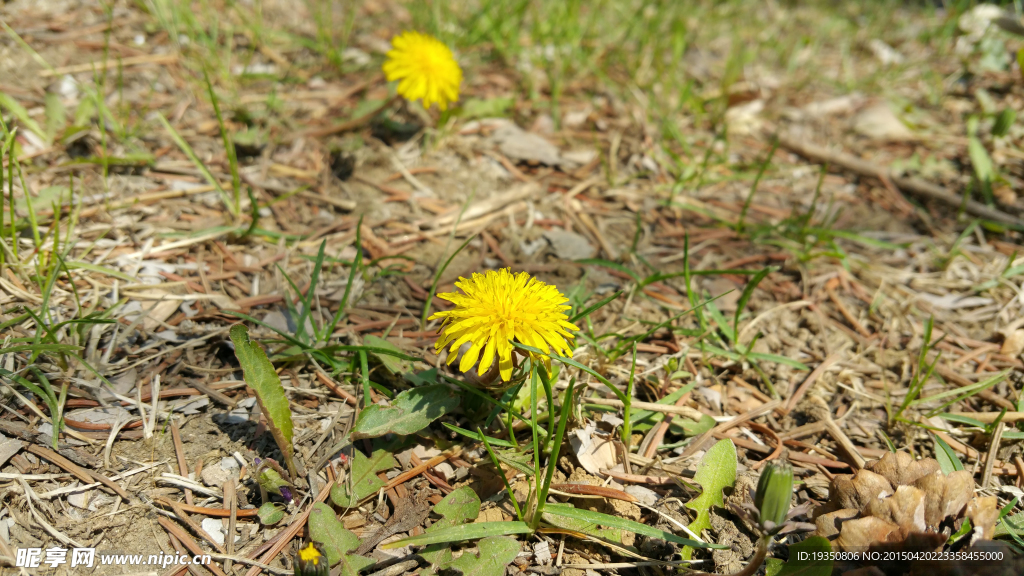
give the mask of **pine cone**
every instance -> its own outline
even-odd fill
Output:
[[[965,517],[972,521],[972,542],[990,539],[998,516],[997,500],[993,497],[973,497],[975,483],[971,472],[961,471],[943,474],[937,461],[931,458],[915,460],[908,453],[888,453],[878,460],[867,463],[857,474],[836,476],[830,485],[829,501],[815,512],[816,534],[833,540],[833,549],[842,551],[895,550],[924,552],[942,550],[951,533],[959,528]],[[906,566],[879,566],[871,566],[884,574],[905,573]]]

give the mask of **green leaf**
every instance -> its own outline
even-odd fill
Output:
[[[127,282],[136,282],[137,278],[130,275],[111,268],[93,264],[89,262],[68,261],[64,263],[68,269],[82,269],[107,275],[116,277],[126,281]]]
[[[285,459],[289,472],[293,477],[297,476],[293,460],[294,454],[293,443],[293,427],[290,406],[280,379],[260,345],[249,338],[248,329],[243,324],[235,324],[230,330],[230,337],[235,346],[235,354],[243,370],[244,380],[255,393],[261,409],[268,422],[268,426]]]
[[[478,517],[481,503],[478,495],[467,485],[452,492],[434,507],[434,512],[444,517],[427,528],[426,533],[432,533],[456,526],[469,523]],[[431,569],[422,575],[425,576],[445,569],[453,564],[454,558],[449,546],[445,544],[433,544],[422,550],[419,554],[431,564]]]
[[[618,528],[639,534],[664,540],[687,546],[703,548],[728,549],[728,546],[703,543],[695,540],[680,537],[670,532],[654,528],[650,526],[624,518],[577,508],[567,504],[547,503],[544,509],[545,515],[552,514],[580,520],[613,528]]]
[[[570,323],[576,324],[576,322],[594,312],[622,295],[623,291],[619,290],[611,295],[588,307],[582,311],[576,314],[570,319]]]
[[[360,413],[353,427],[351,438],[354,440],[379,437],[389,433],[408,435],[420,431],[436,419],[457,407],[460,399],[449,387],[442,385],[434,385],[415,388],[401,392],[393,401],[390,407],[371,405]]]
[[[621,545],[623,542],[623,530],[611,528],[601,528],[600,523],[592,521],[571,517],[560,514],[552,510],[550,504],[546,504],[542,518],[544,522],[557,528],[569,530],[586,534]]]
[[[689,527],[695,534],[700,535],[703,530],[711,528],[710,517],[710,510],[713,506],[721,507],[725,505],[722,491],[726,488],[733,486],[736,478],[737,468],[737,459],[735,447],[731,440],[725,439],[719,441],[706,452],[697,468],[693,481],[701,486],[702,491],[701,495],[686,503],[686,507],[698,512],[696,517]],[[684,559],[690,557],[687,553],[692,551],[684,550]]]
[[[984,429],[986,424],[976,419],[966,416],[947,413],[942,413],[937,416],[943,419]]]
[[[375,563],[372,559],[348,553],[357,548],[361,542],[357,536],[344,528],[342,523],[337,519],[332,509],[326,503],[316,503],[312,508],[309,515],[308,526],[311,541],[320,543],[332,566],[341,562],[340,576],[356,576],[361,569]]]
[[[515,450],[507,450],[507,451],[495,453],[496,457],[503,463],[532,478],[535,474],[535,470],[532,466],[533,461],[531,454],[522,453]]]
[[[1005,516],[996,526],[993,535],[994,538],[1010,535],[1012,533],[1020,534],[1024,532],[1024,512],[1013,515]]]
[[[464,119],[505,117],[516,100],[511,97],[496,97],[487,99],[471,98],[467,99],[459,112],[459,116]]]
[[[383,338],[373,335],[365,335],[362,342],[367,346],[375,348],[390,350],[398,355],[384,354],[374,354],[391,374],[403,374],[411,370],[411,365],[400,357],[405,354],[397,346]]]
[[[779,559],[772,558],[768,560],[768,565],[766,571],[766,576],[830,576],[832,572],[833,561],[829,559],[811,559],[813,554],[820,554],[827,555],[831,550],[830,542],[825,538],[818,536],[812,536],[800,542],[789,546],[789,562],[784,562]]]
[[[703,433],[717,424],[713,417],[704,414],[698,422],[680,415],[674,415],[669,429],[674,433],[681,434],[687,437],[692,437]],[[631,419],[633,431],[641,432],[664,420],[666,415],[662,413],[639,409],[634,409]],[[694,381],[657,401],[656,403],[669,406],[673,405],[681,397],[692,390],[698,384]]]
[[[356,449],[351,464],[350,476],[353,495],[348,492],[349,481],[333,486],[331,490],[331,499],[337,505],[345,508],[356,506],[364,498],[374,493],[387,484],[376,476],[378,472],[396,467],[397,463],[392,455],[384,450],[376,450],[369,459]]]
[[[760,282],[770,273],[779,269],[776,267],[767,267],[758,272],[753,278],[749,280],[742,293],[737,303],[735,312],[733,325],[734,331],[738,331],[739,322],[740,316],[752,296],[754,291]]]
[[[505,573],[505,569],[516,557],[521,549],[520,543],[513,538],[502,536],[491,536],[478,541],[478,553],[464,552],[461,556],[446,564],[443,568],[457,571],[463,576],[490,576]],[[451,550],[447,549],[448,555],[451,555]]]
[[[809,367],[802,363],[784,356],[768,353],[750,352],[745,356],[752,360],[773,362],[791,367],[798,370],[810,371]]]
[[[46,120],[46,141],[51,144],[54,140],[58,131],[65,126],[66,120],[66,110],[58,94],[50,92],[46,94],[45,102]]]
[[[447,428],[459,434],[463,435],[479,442],[483,441],[485,435],[458,427],[447,422],[442,424]],[[492,446],[510,448],[514,448],[516,445],[508,441],[487,436],[486,438],[488,443]]]
[[[426,532],[434,531],[460,524],[476,519],[479,514],[481,503],[480,499],[476,492],[468,486],[463,486],[448,495],[435,506],[433,511],[444,518],[436,522],[428,528]]]
[[[1000,137],[1007,135],[1010,128],[1016,120],[1017,114],[1015,110],[1011,108],[1006,108],[997,116],[992,129],[993,136]]]
[[[952,448],[947,443],[937,436],[933,435],[933,439],[936,445],[935,453],[941,469],[943,473],[947,475],[954,471],[964,470],[963,465]]]
[[[975,135],[968,138],[968,153],[976,175],[979,181],[984,182],[991,182],[995,174],[995,170],[994,165],[987,151],[981,141]]]
[[[162,114],[158,112],[157,117],[171,138],[181,150],[193,163],[196,167],[205,177],[210,184],[214,186],[224,204],[228,209],[233,211],[235,207],[231,199],[218,180],[213,175],[205,164],[201,161],[192,148],[171,125]]]
[[[521,521],[513,521],[511,522],[488,522],[464,524],[454,526],[433,532],[428,532],[421,535],[386,544],[380,545],[379,549],[392,549],[399,548],[409,545],[421,545],[456,542],[487,537],[521,534],[528,534],[532,532],[528,524]]]
[[[20,124],[41,138],[46,139],[46,133],[28,114],[27,110],[16,100],[12,97],[4,93],[0,92],[0,109],[6,110],[17,119]]]
[[[285,510],[281,504],[272,502],[264,502],[256,512],[262,525],[272,525],[284,518]]]

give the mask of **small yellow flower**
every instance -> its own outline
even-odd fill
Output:
[[[447,46],[432,36],[411,31],[407,31],[393,38],[392,43],[393,49],[388,52],[383,68],[387,81],[400,81],[397,90],[398,94],[410,101],[421,99],[424,107],[429,108],[435,101],[441,110],[446,110],[449,103],[457,100],[462,79],[462,72],[451,51]]]
[[[330,569],[328,558],[323,552],[321,548],[311,541],[305,548],[299,550],[295,557],[294,572],[294,576],[328,576]]]
[[[497,271],[488,271],[482,274],[474,272],[470,279],[461,278],[454,284],[465,293],[439,293],[438,297],[456,304],[454,310],[434,313],[429,319],[444,319],[440,329],[442,335],[434,346],[438,353],[449,346],[447,364],[452,365],[462,344],[471,343],[471,347],[463,356],[458,369],[466,373],[479,361],[478,373],[483,374],[491,367],[497,355],[501,380],[510,381],[513,368],[513,340],[549,353],[553,350],[564,356],[570,356],[572,351],[568,341],[575,337],[567,331],[580,329],[568,321],[566,299],[555,286],[546,284],[523,272],[514,275],[508,268]],[[545,361],[550,369],[550,358]]]

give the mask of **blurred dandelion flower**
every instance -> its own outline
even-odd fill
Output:
[[[429,108],[435,101],[443,112],[447,108],[448,104],[457,100],[462,79],[462,72],[451,51],[447,46],[432,36],[412,31],[407,31],[393,38],[392,43],[393,48],[388,53],[383,68],[387,81],[399,81],[397,91],[399,95],[410,101],[422,99],[423,108]]]
[[[547,353],[554,351],[564,356],[570,356],[572,351],[569,341],[575,337],[568,330],[576,331],[578,327],[569,322],[565,311],[571,308],[566,304],[567,298],[555,287],[533,278],[526,271],[515,274],[507,269],[473,274],[470,279],[461,278],[454,284],[464,292],[439,293],[438,297],[456,304],[454,310],[436,312],[429,319],[443,319],[440,331],[442,335],[434,346],[438,353],[449,346],[447,364],[453,364],[461,347],[468,342],[472,344],[459,363],[459,370],[466,373],[479,361],[478,373],[482,375],[490,368],[496,356],[502,381],[510,381],[513,369],[513,340],[537,348]],[[550,358],[541,358],[545,362],[550,372]]]
[[[328,576],[330,569],[329,562],[321,547],[311,541],[306,547],[298,551],[295,558],[294,571],[294,576]]]

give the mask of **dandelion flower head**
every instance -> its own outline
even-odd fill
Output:
[[[410,101],[422,99],[423,108],[429,108],[435,101],[442,111],[447,109],[448,104],[457,100],[462,77],[462,71],[455,59],[451,50],[444,44],[432,36],[412,31],[408,31],[398,35],[392,39],[392,49],[387,54],[383,69],[387,81],[399,81],[397,89],[398,94]]]
[[[455,285],[463,292],[439,293],[438,297],[456,304],[454,309],[433,314],[430,319],[442,319],[441,336],[434,347],[439,353],[448,346],[447,364],[453,364],[461,347],[467,343],[472,344],[459,363],[459,370],[466,373],[479,361],[478,373],[482,375],[493,365],[496,356],[502,381],[510,381],[513,368],[513,340],[537,348],[548,354],[553,351],[565,356],[571,355],[572,349],[568,341],[575,337],[569,331],[579,329],[568,321],[566,312],[570,307],[565,296],[554,286],[535,279],[525,272],[514,274],[507,268],[502,270],[473,273],[470,279],[460,278]]]

